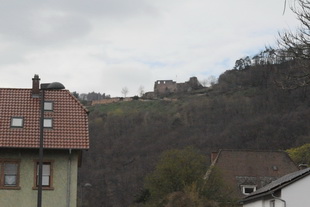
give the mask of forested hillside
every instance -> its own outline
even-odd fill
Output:
[[[294,65],[294,61],[277,64],[258,64],[254,66],[248,66],[227,71],[219,77],[218,83],[209,88],[190,93],[175,94],[167,100],[137,100],[129,102],[122,102],[106,105],[98,105],[90,107],[89,124],[91,144],[90,151],[84,152],[82,167],[79,174],[79,180],[80,186],[90,183],[92,187],[79,187],[79,193],[83,198],[84,206],[124,207],[131,205],[143,187],[143,177],[152,170],[156,164],[159,155],[164,151],[170,149],[181,149],[187,146],[192,146],[199,149],[207,156],[213,151],[221,148],[230,149],[243,149],[284,150],[310,142],[310,130],[309,126],[310,114],[310,107],[309,86],[289,88],[282,87],[285,80],[283,75],[289,72]]]

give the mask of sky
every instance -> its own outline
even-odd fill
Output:
[[[278,33],[286,29],[293,30],[300,24],[287,6],[284,14],[284,0],[224,0],[220,1],[202,0],[43,0],[0,0],[0,88],[31,88],[34,74],[39,74],[42,83],[61,82],[68,90],[80,93],[97,92],[108,94],[114,97],[124,95],[120,92],[126,87],[128,91],[127,96],[139,95],[139,89],[143,88],[145,92],[152,91],[156,80],[173,80],[179,82],[184,82],[194,75],[201,81],[205,80],[212,76],[217,77],[225,71],[233,68],[236,60],[245,56],[252,56],[258,53],[267,46],[276,46]]]

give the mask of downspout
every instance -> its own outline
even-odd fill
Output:
[[[271,194],[274,199],[282,201],[284,203],[284,207],[286,207],[286,201],[278,197],[274,196],[273,192],[272,194]]]
[[[69,155],[67,171],[67,200],[66,198],[67,202],[67,207],[70,207],[71,199],[71,158],[72,152],[70,148],[69,150]]]
[[[42,207],[42,184],[43,166],[43,158],[44,154],[43,150],[44,146],[44,108],[45,91],[43,88],[41,93],[40,108],[40,133],[39,152],[39,164],[38,183],[38,190],[37,203],[37,207]]]

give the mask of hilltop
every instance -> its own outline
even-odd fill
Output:
[[[92,187],[84,191],[88,198],[87,202],[93,207],[98,203],[104,206],[129,206],[142,188],[144,176],[153,169],[161,152],[170,149],[180,149],[190,145],[200,149],[204,154],[208,155],[213,151],[220,148],[231,149],[249,149],[282,150],[301,145],[310,141],[310,130],[308,125],[310,118],[310,109],[309,86],[292,89],[284,89],[278,86],[280,74],[286,71],[288,63],[259,65],[238,69],[228,70],[219,77],[218,83],[209,88],[205,88],[194,91],[167,95],[168,100],[163,99],[143,101],[120,102],[103,105],[95,105],[90,107],[89,123],[91,142],[91,149],[83,154],[83,163],[80,173],[80,183],[91,183]]]

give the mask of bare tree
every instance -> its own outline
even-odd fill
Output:
[[[208,77],[208,81],[210,85],[211,86],[212,86],[217,83],[218,80],[217,79],[215,76],[212,75]]]
[[[203,87],[207,87],[212,86],[217,83],[217,78],[214,76],[212,75],[208,77],[207,78],[200,81],[199,81]]]
[[[121,91],[121,93],[122,93],[124,97],[126,97],[129,91],[127,87],[123,87]]]
[[[293,58],[304,59],[310,59],[310,5],[310,1],[308,0],[296,0],[296,2],[291,8],[291,9],[295,14],[298,20],[300,21],[301,25],[297,30],[298,31],[293,32],[289,30],[285,31],[284,32],[279,34],[280,38],[278,42],[281,48],[286,50],[286,56],[289,56]]]
[[[144,86],[141,85],[138,90],[138,92],[141,98],[144,94],[146,92],[144,90]]]
[[[310,0],[296,0],[293,6],[291,6],[291,9],[295,14],[301,25],[295,32],[288,30],[283,32],[279,34],[279,38],[278,42],[280,49],[284,51],[283,55],[294,64],[291,65],[291,70],[282,74],[280,81],[277,81],[278,85],[282,87],[282,88],[291,89],[302,87],[310,85],[310,28]]]
[[[207,87],[208,85],[208,80],[207,79],[204,79],[199,81],[202,85],[203,87]]]

